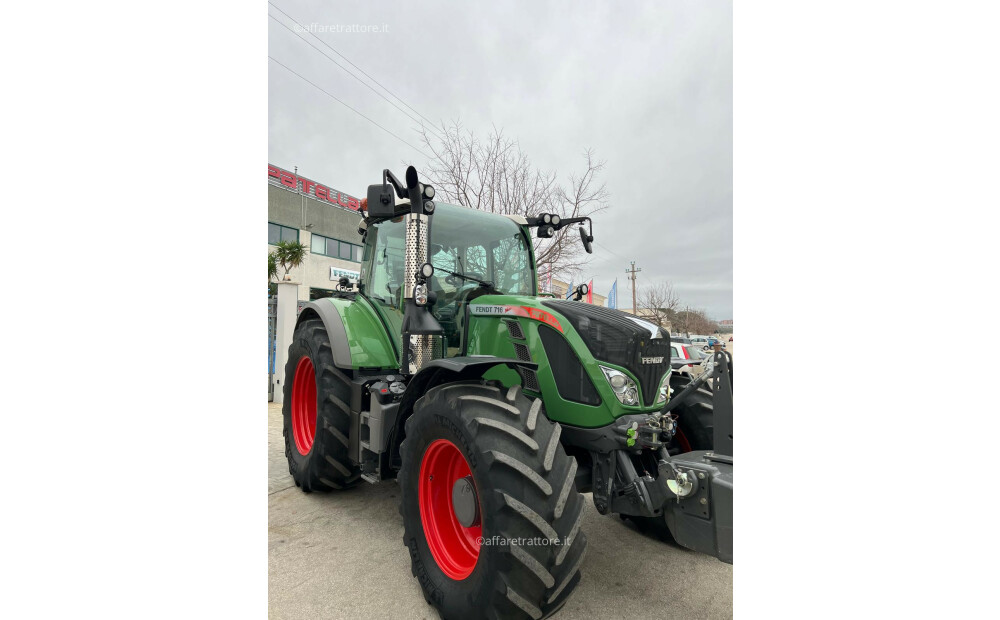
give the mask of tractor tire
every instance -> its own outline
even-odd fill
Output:
[[[714,404],[712,392],[703,385],[672,411],[678,418],[678,431],[673,442],[682,453],[694,450],[709,450],[713,448],[714,424]],[[689,375],[680,373],[672,373],[670,379],[670,386],[675,396],[689,384],[693,377]]]
[[[671,412],[678,417],[678,431],[668,448],[670,454],[689,452],[693,450],[709,450],[713,448],[714,418],[713,394],[702,385]],[[664,541],[674,540],[663,516],[651,517],[630,516],[626,517],[632,520],[640,530]],[[690,374],[673,373],[669,380],[675,396],[691,382]]]
[[[294,481],[304,492],[339,490],[355,486],[360,478],[360,470],[350,462],[348,450],[350,427],[350,379],[345,371],[335,367],[328,335],[321,320],[308,320],[302,322],[294,333],[285,368],[283,415],[283,431],[289,471]]]
[[[580,528],[585,500],[575,487],[576,460],[567,455],[559,441],[561,427],[547,418],[541,400],[530,400],[518,386],[506,389],[496,382],[458,382],[431,388],[415,405],[413,414],[406,420],[401,452],[402,464],[398,477],[401,495],[400,510],[404,524],[404,541],[410,553],[412,572],[419,582],[427,602],[437,608],[444,620],[474,618],[545,618],[560,609],[579,582],[587,541]]]

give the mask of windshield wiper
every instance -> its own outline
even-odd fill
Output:
[[[440,268],[435,268],[436,271],[441,271],[450,275],[468,280],[474,281],[485,287],[496,290],[493,282],[479,279],[465,274],[458,273]]]

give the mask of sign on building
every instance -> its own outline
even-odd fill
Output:
[[[273,165],[268,164],[268,179],[269,183],[294,191],[301,191],[307,195],[324,202],[355,211],[360,211],[360,199],[330,188],[311,180]]]
[[[340,278],[345,276],[351,279],[356,280],[360,278],[360,272],[343,269],[341,269],[334,267],[330,267],[330,281],[339,281]]]

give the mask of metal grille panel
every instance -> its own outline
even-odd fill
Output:
[[[507,320],[505,323],[507,327],[509,336],[510,338],[515,339],[524,340],[525,336],[521,326],[517,321]]]
[[[524,389],[533,391],[540,392],[536,374],[534,370],[522,368],[521,371]]]
[[[410,337],[413,356],[413,360],[410,366],[410,373],[414,374],[421,369],[428,363],[433,360],[441,357],[442,341],[442,337],[438,335],[414,335]]]
[[[404,288],[403,295],[404,299],[411,299],[418,269],[427,259],[427,216],[420,214],[411,214],[406,215],[406,226],[404,271]]]
[[[570,345],[563,336],[548,326],[540,325],[538,330],[559,394],[563,399],[589,405],[597,405],[601,404],[601,399],[594,385],[579,359]]]
[[[531,357],[530,352],[528,348],[524,343],[513,343],[517,359],[521,361],[531,361]]]

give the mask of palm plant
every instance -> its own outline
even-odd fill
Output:
[[[276,244],[277,248],[274,253],[276,261],[282,268],[284,272],[283,276],[287,277],[289,272],[303,263],[307,254],[307,249],[304,245],[297,241],[281,241]]]
[[[268,252],[268,280],[269,284],[277,278],[277,258],[275,252]]]

